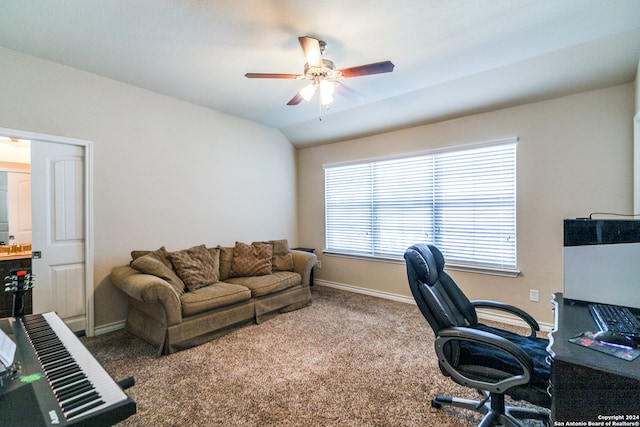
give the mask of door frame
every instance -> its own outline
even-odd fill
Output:
[[[84,213],[85,243],[84,247],[85,267],[85,334],[88,336],[94,336],[95,331],[94,318],[94,235],[93,212],[93,141],[66,137],[5,128],[0,128],[0,134],[6,136],[49,143],[73,145],[82,147],[84,152]]]

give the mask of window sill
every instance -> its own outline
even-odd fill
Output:
[[[519,276],[520,272],[519,270],[491,268],[475,266],[458,265],[454,263],[446,263],[446,269],[449,270],[460,271],[479,274],[495,275],[498,276],[515,278]],[[405,264],[404,259],[400,257],[367,255],[344,252],[338,252],[323,250],[322,253],[324,255],[345,258],[365,260],[367,261],[382,262],[398,264]]]

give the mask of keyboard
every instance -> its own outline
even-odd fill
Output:
[[[613,305],[593,303],[589,305],[589,310],[600,330],[616,332],[627,336],[640,338],[640,322],[636,316],[628,308]]]
[[[54,312],[0,320],[0,326],[16,344],[15,360],[20,362],[20,374],[0,388],[0,426],[31,427],[39,426],[56,427],[74,426],[93,427],[109,427],[136,413],[136,403],[130,399],[68,327]]]

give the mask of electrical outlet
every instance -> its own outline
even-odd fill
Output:
[[[319,260],[318,259],[316,266],[318,269],[321,269],[322,267],[321,261]]]
[[[535,289],[530,289],[530,301],[534,302],[538,302],[539,300],[539,291]]]

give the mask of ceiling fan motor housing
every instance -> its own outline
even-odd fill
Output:
[[[307,63],[305,64],[304,73],[305,77],[310,80],[315,80],[329,78],[340,78],[343,74],[339,71],[335,71],[335,64],[331,61],[327,59],[322,59],[323,67],[315,67],[311,66]]]

